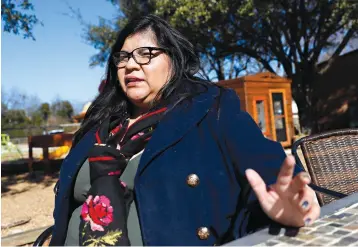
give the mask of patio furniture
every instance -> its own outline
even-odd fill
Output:
[[[44,246],[45,243],[47,247],[51,239],[52,235],[53,227],[55,226],[51,226],[41,233],[41,235],[37,238],[33,244],[33,246],[37,246],[36,247],[40,246]]]
[[[342,129],[344,130],[331,131],[315,135],[308,136],[300,139],[292,145],[292,153],[295,157],[297,164],[303,168],[305,168],[298,153],[298,147],[300,147],[305,161],[307,170],[311,177],[312,182],[310,185],[317,193],[318,200],[321,206],[331,202],[336,199],[340,198],[358,191],[358,129]]]
[[[342,199],[337,200],[331,203],[326,205],[321,208],[321,217],[311,225],[299,228],[272,224],[261,230],[226,244],[223,246],[358,246],[358,231],[356,222],[358,215],[358,193],[354,193]]]
[[[33,161],[34,163],[33,154],[33,148],[42,148],[43,150],[43,159],[45,163],[47,172],[48,171],[50,171],[49,156],[49,148],[52,147],[70,146],[72,142],[73,134],[66,133],[62,133],[60,134],[31,136],[28,137],[29,159],[28,165],[29,171],[31,174],[33,171]]]

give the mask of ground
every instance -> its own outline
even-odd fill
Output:
[[[21,232],[41,227],[53,225],[53,219],[52,214],[54,206],[54,197],[53,188],[57,180],[58,173],[56,173],[52,176],[45,176],[44,173],[39,171],[40,172],[35,172],[36,177],[31,179],[28,173],[17,175],[10,175],[1,177],[1,227],[2,225],[1,233],[2,237],[12,234]],[[29,223],[9,228],[5,228],[13,223],[24,220],[27,220],[30,219]]]
[[[36,171],[32,174],[36,176],[29,176],[28,169],[28,145],[25,143],[7,147],[2,146],[1,153],[1,236],[4,237],[8,235],[51,225],[53,224],[53,219],[52,215],[54,206],[54,197],[53,188],[58,178],[58,171],[62,160],[51,160],[50,166],[54,168],[51,176],[44,176],[44,164],[40,161],[42,154],[42,149],[38,148],[33,148],[33,155],[35,159],[34,166]],[[17,225],[20,221],[25,224]],[[54,149],[50,148],[50,153]],[[14,224],[18,226],[10,226]]]

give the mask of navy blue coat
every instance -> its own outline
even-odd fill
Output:
[[[189,103],[177,106],[163,118],[146,147],[141,159],[135,179],[135,195],[144,245],[207,245],[220,244],[241,237],[266,225],[269,221],[260,208],[251,191],[250,199],[243,194],[250,189],[243,172],[248,168],[254,168],[268,184],[275,182],[280,166],[286,156],[280,144],[264,138],[259,128],[247,113],[240,110],[240,102],[235,92],[231,90],[223,90],[219,104],[215,107],[220,91],[217,86],[210,86],[208,91],[197,96]],[[71,199],[73,190],[74,179],[81,165],[87,157],[88,152],[95,140],[93,132],[89,132],[71,151],[64,161],[61,168],[58,194],[56,198],[54,215],[55,223],[51,245],[63,245],[70,216],[75,207]],[[195,173],[199,178],[199,184],[193,188],[187,185],[187,176]],[[199,227],[208,227],[210,235],[202,241],[197,235]]]

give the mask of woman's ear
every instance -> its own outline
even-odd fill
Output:
[[[185,71],[188,74],[192,76],[192,75],[196,74],[199,70],[199,65],[200,61],[195,58],[191,56],[190,56],[186,64]]]

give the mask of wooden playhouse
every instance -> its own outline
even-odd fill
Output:
[[[270,139],[280,142],[284,148],[291,146],[294,135],[294,130],[292,110],[291,80],[268,72],[260,73],[246,76],[235,79],[222,81],[218,82],[219,85],[234,89],[240,98],[241,109],[248,112],[254,119],[265,136]]]

